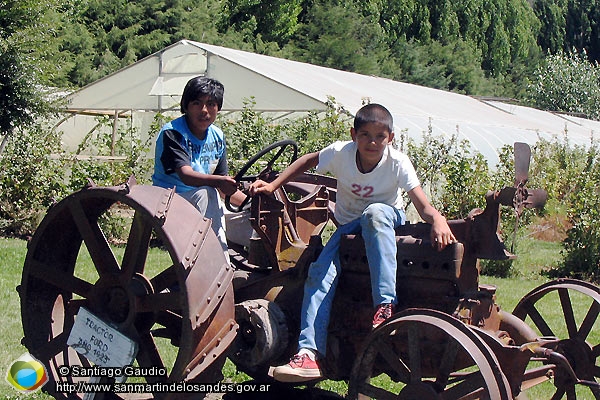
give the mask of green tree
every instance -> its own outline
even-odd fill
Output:
[[[432,22],[432,37],[444,43],[453,41],[459,37],[459,22],[456,8],[450,0],[437,0],[429,3],[430,19]]]
[[[357,8],[354,2],[333,2],[322,1],[314,3],[305,17],[307,22],[303,23],[294,39],[291,43],[294,47],[292,53],[295,59],[323,66],[360,73],[377,75],[380,71],[379,61],[385,59],[388,53],[383,41],[383,35],[380,27],[374,20],[373,16],[364,17]]]
[[[158,50],[172,42],[168,32],[179,20],[173,16],[181,12],[175,1],[155,1],[91,0],[81,5],[73,17],[72,23],[62,27],[59,38],[62,52],[67,60],[68,69],[63,73],[75,86],[83,86]]]
[[[579,53],[585,53],[590,61],[600,61],[600,3],[596,0],[536,0],[533,5],[536,14],[541,24],[540,33],[538,39],[540,46],[546,51],[552,54],[556,54],[560,51],[569,52],[574,49]]]
[[[425,3],[417,0],[393,0],[389,1],[373,0],[365,0],[360,2],[360,5],[363,15],[375,17],[383,31],[387,45],[392,48],[396,45],[409,39],[413,39],[426,42],[430,40],[431,34],[430,12]]]
[[[298,17],[302,10],[302,0],[280,0],[265,2],[258,0],[228,0],[223,2],[222,15],[220,26],[222,31],[231,26],[240,31],[252,26],[252,35],[260,35],[267,41],[277,42],[280,46],[287,42],[295,32],[298,26]]]
[[[565,37],[566,13],[566,6],[567,0],[538,0],[533,3],[533,8],[536,15],[541,24],[537,40],[542,49],[554,54],[563,49],[563,45]]]
[[[61,84],[69,83],[76,86],[83,86],[130,64],[182,39],[188,39],[238,47],[242,40],[231,40],[229,33],[219,33],[215,24],[221,5],[217,2],[195,2],[191,0],[89,0],[80,4],[75,8],[69,21],[61,26],[57,33],[59,48],[57,56],[61,58],[62,74],[56,81]]]
[[[404,42],[424,45],[436,40],[445,46],[460,40],[466,42],[481,54],[481,68],[497,76],[507,74],[514,63],[526,60],[536,45],[536,40],[539,24],[531,7],[526,0],[471,0],[456,2],[445,0],[397,0],[393,1],[363,0],[358,3],[364,16],[375,16],[384,33],[384,41],[394,53],[398,46],[402,47]]]
[[[581,52],[585,52],[591,61],[600,61],[600,2],[597,0],[569,0],[566,18],[566,24],[565,41],[563,49],[568,50],[574,48]]]
[[[447,44],[442,44],[436,40],[426,44],[420,44],[412,42],[397,45],[394,55],[394,62],[390,63],[393,69],[383,71],[394,79],[444,90],[449,90],[464,94],[497,95],[503,91],[501,83],[492,78],[488,78],[481,66],[482,54],[473,43],[459,39]]]
[[[45,86],[48,80],[50,67],[44,58],[51,47],[46,43],[51,37],[52,29],[51,20],[52,10],[61,7],[62,3],[58,0],[35,1],[29,0],[0,0],[0,135],[2,139],[0,146],[1,155],[9,139],[15,130],[22,130],[32,125],[37,117],[50,110],[50,104],[46,97],[49,93]]]

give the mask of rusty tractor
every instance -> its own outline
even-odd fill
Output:
[[[235,207],[227,197],[224,203],[233,214],[247,220],[253,232],[244,243],[228,241],[229,263],[207,219],[171,190],[136,184],[133,179],[119,187],[89,186],[65,198],[50,209],[30,242],[20,290],[25,345],[32,355],[44,363],[54,384],[92,379],[65,373],[100,366],[122,368],[129,363],[140,369],[160,372],[126,379],[128,383],[140,381],[148,389],[145,394],[98,393],[97,398],[181,398],[181,394],[152,389],[154,384],[190,384],[215,381],[226,357],[257,381],[270,380],[271,367],[287,362],[296,349],[303,289],[310,263],[316,259],[334,219],[336,180],[330,177],[305,172],[270,196],[259,195]],[[373,331],[369,271],[361,235],[344,236],[339,250],[342,269],[330,320],[325,374],[327,379],[348,381],[348,399],[521,399],[525,391],[544,382],[552,388],[552,399],[600,398],[599,338],[600,289],[587,282],[565,278],[546,283],[526,294],[510,314],[496,303],[496,287],[479,282],[479,259],[512,259],[498,233],[501,205],[513,207],[518,217],[526,207],[541,207],[546,201],[545,191],[527,188],[530,150],[527,144],[515,143],[515,185],[487,193],[485,209],[474,209],[467,218],[448,221],[458,241],[437,253],[429,243],[429,224],[406,224],[397,230],[399,311]],[[271,145],[249,160],[236,176],[242,187],[257,179],[273,180],[280,166],[295,160],[298,146],[290,140]],[[126,244],[116,251],[104,234],[107,213],[125,213],[131,224]],[[81,394],[65,394],[53,384],[43,387],[56,398],[80,398]],[[123,377],[92,377],[98,382],[123,382]],[[149,248],[156,242],[165,254],[155,259]],[[395,384],[381,384],[376,376],[386,374]],[[88,338],[101,336],[103,346]]]

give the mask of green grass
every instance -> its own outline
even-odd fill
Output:
[[[4,306],[3,315],[3,322],[0,326],[0,363],[4,366],[3,375],[15,359],[28,350],[20,343],[23,333],[21,325],[21,321],[19,297],[15,289],[20,283],[23,265],[27,251],[25,242],[21,240],[0,238],[0,253],[2,262],[3,272],[0,282],[0,294]],[[555,244],[547,244],[529,239],[517,249],[521,256],[519,264],[520,272],[517,277],[504,279],[485,276],[481,276],[481,283],[497,285],[497,302],[503,310],[511,311],[523,296],[547,280],[539,275],[540,271],[552,265],[559,257],[559,246]],[[13,399],[51,399],[46,395],[38,392],[33,395],[22,395],[15,391],[4,379],[0,389],[0,398]],[[228,361],[223,370],[226,380],[236,382],[242,382],[249,379],[245,374],[238,373],[234,365]],[[347,388],[346,382],[324,381],[319,383],[317,387],[344,395]],[[535,388],[528,392],[529,399],[549,399],[553,393],[551,387],[545,387]],[[149,263],[164,265],[164,254],[152,248]],[[377,379],[384,384],[394,384],[386,377]],[[598,333],[596,328],[593,339],[593,343],[599,343]],[[586,306],[582,306],[582,310],[577,309],[580,304],[576,304],[576,314],[587,310]],[[86,254],[82,254],[78,262],[85,263]],[[563,315],[555,315],[559,325]],[[577,397],[581,400],[590,392],[586,392]],[[524,269],[523,265],[531,265],[530,269]],[[545,307],[552,309],[555,305],[550,304]],[[95,271],[89,271],[92,275]]]
[[[561,251],[562,247],[561,243],[536,240],[529,236],[518,238],[514,251],[518,258],[514,262],[513,268],[518,276],[534,280],[539,279],[541,272],[557,266],[562,259]]]
[[[3,310],[2,324],[0,326],[0,361],[3,377],[6,377],[7,370],[14,360],[20,356],[28,350],[20,344],[24,333],[21,326],[20,302],[16,287],[20,284],[22,269],[26,253],[26,242],[21,240],[0,238],[0,259],[3,272],[0,278],[0,293]],[[32,395],[23,395],[14,390],[3,378],[0,387],[0,398],[7,399],[50,399],[51,397],[38,392]]]

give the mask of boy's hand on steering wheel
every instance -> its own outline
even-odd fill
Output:
[[[253,196],[260,193],[268,194],[272,194],[275,190],[275,189],[272,184],[265,182],[261,180],[257,180],[251,184],[249,188],[249,193],[252,197]]]
[[[220,191],[226,195],[230,195],[235,194],[238,188],[238,184],[236,180],[232,177],[230,176],[222,176],[218,183],[218,187]]]

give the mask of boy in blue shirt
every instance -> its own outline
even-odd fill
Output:
[[[223,206],[221,201],[219,192],[225,195],[237,195],[237,183],[228,173],[226,144],[223,132],[213,124],[223,104],[224,87],[219,81],[205,77],[194,77],[187,82],[182,95],[180,109],[183,115],[164,125],[161,130],[156,141],[154,173],[152,177],[153,185],[168,188],[175,187],[176,192],[193,204],[205,217],[212,219],[212,227],[227,252]],[[232,196],[232,201],[235,205],[238,201]]]

